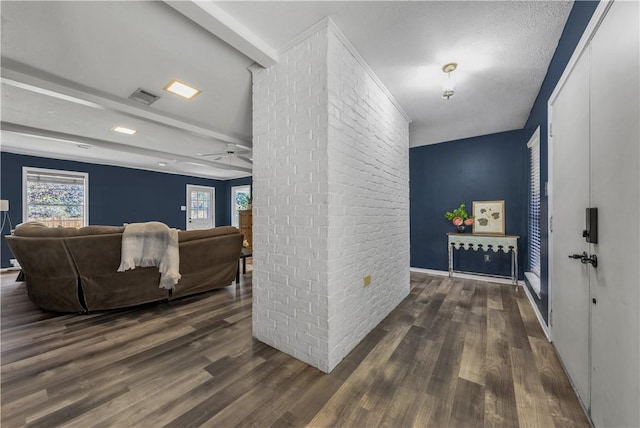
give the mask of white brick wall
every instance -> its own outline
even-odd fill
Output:
[[[339,30],[326,26],[280,55],[279,63],[266,70],[254,70],[253,96],[254,170],[254,214],[253,333],[256,338],[327,372],[334,368],[380,320],[409,293],[408,122],[379,85],[342,42]],[[372,275],[371,286],[363,288],[363,275]]]
[[[328,48],[329,62],[329,132],[328,136],[329,198],[329,368],[335,367],[409,292],[409,167],[408,163],[409,135],[408,122],[379,85],[345,45],[339,32],[329,31]],[[371,286],[363,287],[364,275],[371,275]]]
[[[257,339],[323,370],[328,371],[328,284],[327,280],[328,238],[327,93],[327,30],[317,33],[281,55],[278,64],[268,69],[253,71],[253,132],[254,136],[253,199],[254,220],[253,249],[253,334]]]

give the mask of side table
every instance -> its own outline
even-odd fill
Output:
[[[454,261],[454,249],[473,250],[481,250],[485,252],[491,250],[495,252],[502,251],[505,253],[511,252],[511,276],[495,275],[490,276],[510,279],[514,285],[518,285],[518,247],[517,243],[519,236],[511,235],[479,234],[448,233],[448,263],[449,277],[452,277],[454,272],[463,273],[475,273],[469,272],[457,271],[453,269]]]
[[[248,257],[252,257],[252,249],[243,247],[241,251],[239,262],[237,269],[236,282],[237,283],[239,282],[240,274],[240,260],[242,263],[242,273],[246,275],[246,258]]]

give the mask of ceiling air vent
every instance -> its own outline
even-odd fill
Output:
[[[154,94],[148,91],[141,88],[139,88],[131,94],[128,98],[134,101],[139,102],[146,105],[150,105],[160,98],[160,96]]]

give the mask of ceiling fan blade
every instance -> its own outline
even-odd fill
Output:
[[[235,143],[235,147],[236,147],[242,150],[249,151],[249,152],[252,151],[252,147],[251,146]]]
[[[237,155],[237,158],[246,162],[250,164],[252,164],[252,160],[249,158],[245,156],[239,155]]]
[[[228,154],[225,152],[220,152],[218,153],[210,153],[198,154],[198,156],[220,156]]]
[[[182,163],[184,163],[197,166],[205,167],[209,167],[210,166],[202,163],[187,161],[186,161]]]

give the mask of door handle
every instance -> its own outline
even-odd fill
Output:
[[[574,254],[567,256],[570,258],[579,260],[584,264],[590,264],[595,268],[597,268],[598,263],[596,254],[589,256],[586,251],[581,254]]]
[[[590,264],[595,268],[597,268],[598,264],[597,256],[595,254],[590,256],[587,256],[586,252],[580,261],[584,264]]]

